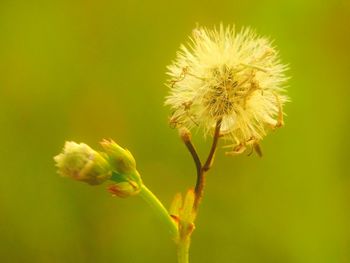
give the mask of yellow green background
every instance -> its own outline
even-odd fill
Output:
[[[220,23],[254,27],[260,35],[271,36],[280,50],[283,62],[290,64],[288,93],[292,101],[286,105],[286,126],[267,137],[262,143],[264,158],[243,155],[232,158],[224,156],[223,150],[219,150],[214,168],[208,176],[207,186],[191,247],[191,263],[341,263],[350,262],[350,162],[349,158],[350,112],[349,100],[350,68],[350,4],[349,0],[309,1],[296,0],[228,1],[138,1],[86,0],[36,1],[0,0],[0,263],[39,263],[120,262],[125,263],[176,262],[175,249],[164,228],[155,215],[140,198],[116,199],[106,192],[106,185],[94,187],[58,177],[52,157],[61,151],[65,140],[84,142],[96,148],[101,138],[112,138],[133,152],[145,182],[167,206],[176,192],[185,190],[195,182],[195,170],[190,157],[181,143],[175,130],[169,128],[167,122],[169,110],[162,105],[167,94],[165,69],[197,23],[210,27]],[[203,157],[210,144],[197,135],[195,140]]]

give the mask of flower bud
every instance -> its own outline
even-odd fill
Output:
[[[119,197],[124,198],[136,195],[140,192],[141,189],[139,185],[132,181],[124,181],[126,182],[122,182],[115,184],[113,184],[108,187],[108,191],[114,196],[118,196]]]
[[[134,158],[130,152],[120,146],[112,140],[103,140],[101,143],[102,146],[109,158],[109,162],[111,166],[114,171],[120,174],[126,174],[135,173],[136,171],[136,162]]]
[[[82,181],[87,183],[91,185],[97,185],[102,183],[110,178],[112,174],[111,168],[108,162],[101,153],[97,152],[84,143],[66,142],[62,153],[54,157],[59,174],[64,177],[68,177],[78,181]]]

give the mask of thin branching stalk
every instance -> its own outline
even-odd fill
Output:
[[[214,134],[211,148],[205,163],[204,164],[199,171],[199,174],[197,171],[197,180],[195,188],[196,197],[194,207],[195,210],[197,210],[203,194],[205,182],[205,176],[206,172],[210,169],[214,160],[215,154],[217,147],[218,141],[220,137],[220,132],[222,120],[220,119],[219,119],[216,124],[215,130]]]
[[[194,161],[196,167],[197,175],[197,183],[201,175],[202,165],[201,161],[197,152],[191,140],[189,138],[188,140],[184,140],[184,142],[192,157]]]
[[[195,194],[193,206],[193,215],[194,213],[193,221],[198,212],[198,208],[203,194],[205,182],[205,176],[206,172],[210,169],[213,163],[218,143],[220,136],[220,132],[222,121],[222,119],[219,119],[216,124],[211,147],[207,158],[203,166],[197,152],[191,140],[190,136],[181,136],[194,161],[196,167],[197,175],[197,179],[195,188],[194,192]],[[189,263],[189,251],[191,240],[192,229],[185,236],[181,236],[177,245],[178,259],[178,263]],[[193,223],[195,222],[190,222],[194,227]]]

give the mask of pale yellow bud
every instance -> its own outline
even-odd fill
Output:
[[[54,159],[58,168],[58,173],[64,177],[68,177],[78,181],[82,181],[87,183],[91,185],[95,185],[100,184],[107,180],[111,177],[112,173],[111,167],[106,159],[99,153],[94,150],[84,143],[66,142],[62,153],[54,157]]]
[[[123,148],[116,143],[112,140],[103,140],[101,143],[102,146],[109,158],[109,162],[113,170],[120,174],[124,174],[135,173],[136,169],[136,162],[133,156],[128,150]]]

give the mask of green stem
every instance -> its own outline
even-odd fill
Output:
[[[178,259],[178,263],[188,263],[189,261],[189,254],[190,242],[190,238],[188,237],[183,240],[180,240],[178,244],[177,245],[177,251]]]
[[[176,240],[178,236],[178,229],[176,224],[172,218],[170,216],[167,210],[158,198],[144,185],[141,185],[141,190],[139,194],[153,209],[168,228],[169,233],[170,233],[174,240]]]

